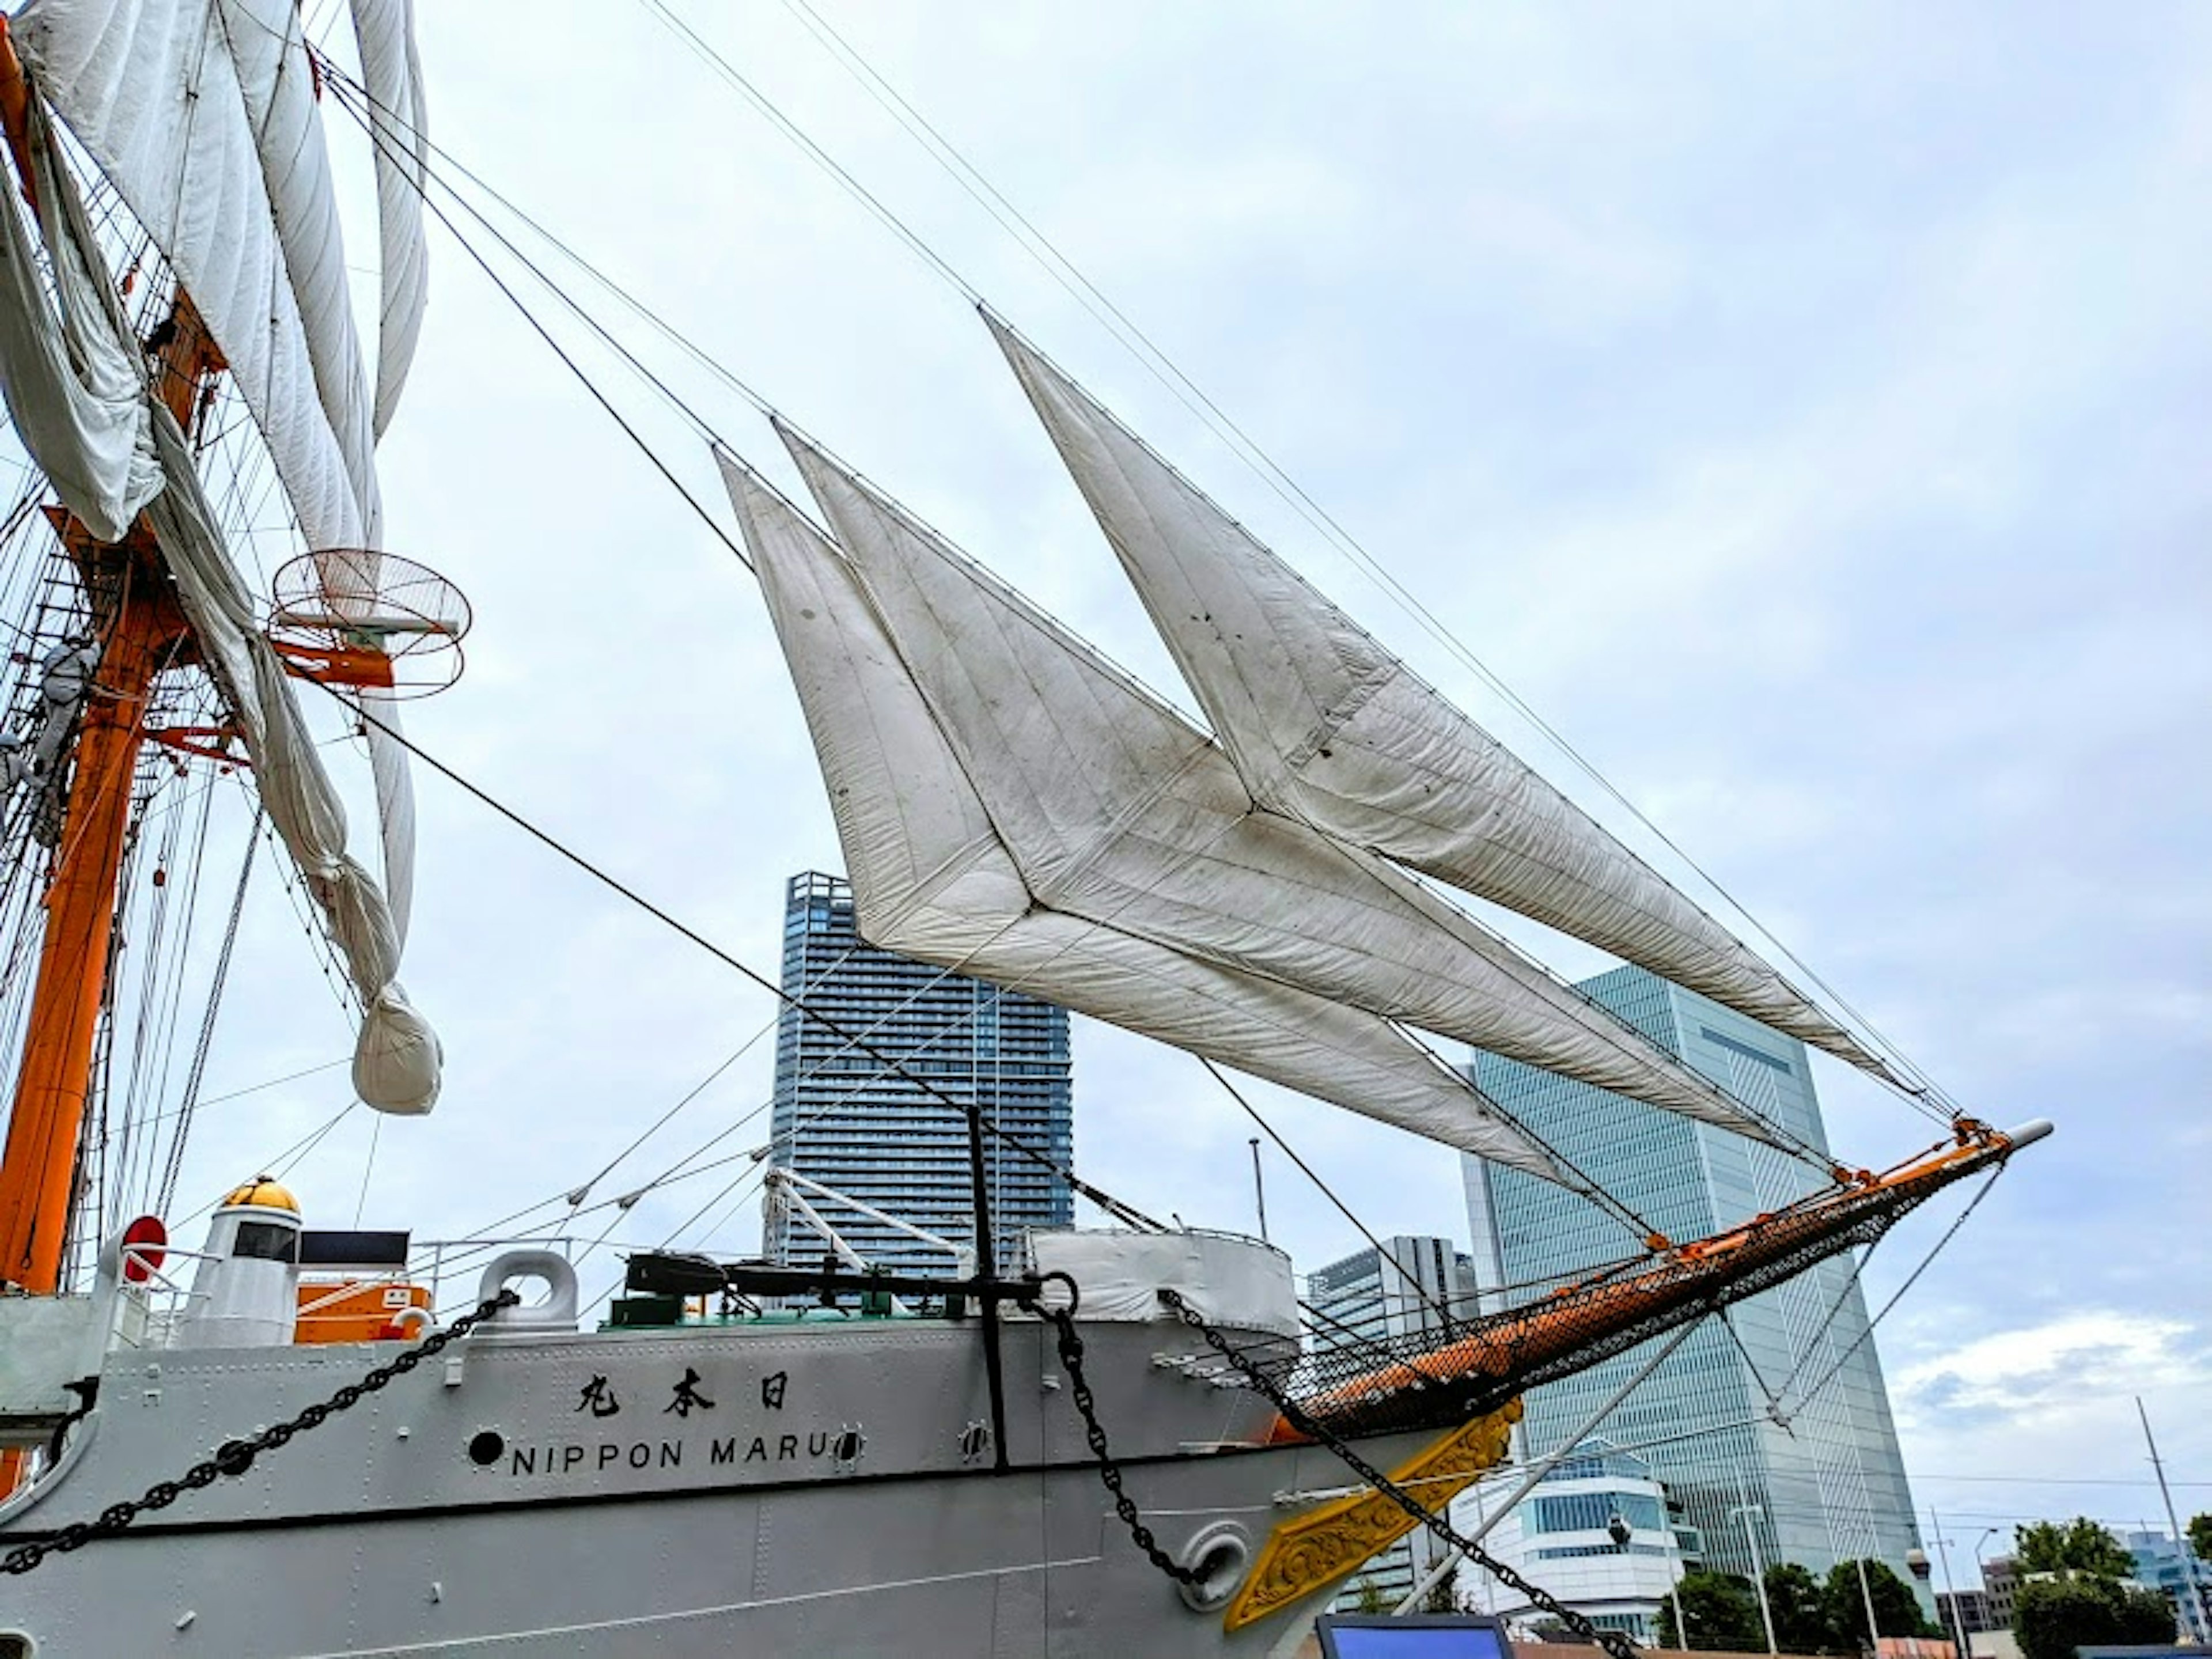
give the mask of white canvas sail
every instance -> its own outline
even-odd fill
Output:
[[[1540,1147],[1491,1112],[1480,1096],[1383,1020],[1036,903],[847,559],[741,464],[723,458],[724,475],[799,696],[831,802],[864,938],[880,947],[1008,985],[1301,1091],[1556,1182],[1567,1180]]]
[[[0,391],[24,446],[68,508],[100,540],[119,541],[140,508],[162,485],[152,438],[143,357],[124,322],[73,178],[54,161],[43,106],[33,98],[27,107],[27,150],[38,199],[40,230],[52,274],[51,295],[40,270],[38,247],[12,189],[0,203]]]
[[[804,439],[779,426],[898,651],[1031,894],[1040,903],[1188,953],[1765,1139],[1770,1129],[1711,1084],[1528,962],[1495,935],[1380,860],[1256,805],[1219,748],[1060,627]]]
[[[206,324],[262,434],[308,546],[319,550],[379,546],[382,517],[374,469],[373,404],[352,319],[343,247],[299,17],[291,0],[211,0],[205,5],[141,4],[135,0],[31,0],[10,21],[19,51],[38,86],[169,260]],[[401,939],[411,909],[416,813],[404,749],[376,725],[368,738],[377,791],[385,877]],[[397,726],[395,705],[374,691],[362,698],[383,725]]]
[[[268,442],[279,478],[312,547],[368,545],[363,491],[319,390],[315,358],[276,225],[276,213],[233,43],[234,21],[268,42],[268,26],[248,24],[233,4],[143,4],[135,0],[31,0],[10,21],[20,53],[46,96],[176,269],[226,359],[230,374]],[[297,137],[319,156],[319,124]],[[275,88],[260,86],[252,100],[268,106]],[[262,52],[252,59],[265,76],[270,59]],[[327,357],[336,348],[326,338],[319,349]]]
[[[373,429],[380,438],[391,422],[414,358],[427,301],[428,260],[422,210],[428,151],[427,106],[415,34],[413,0],[351,0],[351,16],[362,60],[362,81],[371,107],[380,231],[381,295]]]
[[[1034,406],[1248,789],[1262,805],[1589,942],[1884,1078],[1890,1071],[1763,959],[1396,659],[1365,631],[1167,464],[1094,399],[996,319],[988,319]]]
[[[438,1039],[398,983],[402,936],[385,894],[368,871],[346,854],[346,817],[279,659],[259,630],[245,585],[227,550],[180,430],[166,409],[155,410],[152,427],[168,482],[146,510],[205,661],[240,729],[264,809],[325,915],[363,1008],[352,1067],[352,1084],[363,1102],[380,1110],[411,1115],[431,1110],[440,1090],[441,1058]]]

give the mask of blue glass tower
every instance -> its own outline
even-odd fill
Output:
[[[1838,1560],[1878,1557],[1910,1584],[1905,1554],[1919,1542],[1909,1489],[1863,1298],[1845,1257],[1834,1259],[1731,1310],[1734,1331],[1710,1319],[1612,1414],[1598,1432],[1640,1451],[1700,1535],[1709,1567],[1751,1575],[1747,1527],[1757,1527],[1765,1561],[1796,1560],[1820,1575]],[[1805,1166],[1747,1139],[1520,1064],[1479,1054],[1474,1076],[1487,1092],[1604,1188],[1669,1237],[1688,1241],[1780,1206],[1817,1183]],[[1583,983],[1582,991],[1802,1140],[1826,1147],[1804,1045],[1636,967],[1623,967]],[[1469,1158],[1464,1169],[1477,1274],[1486,1290],[1567,1274],[1635,1252],[1621,1224],[1564,1188]],[[1531,1455],[1547,1453],[1650,1356],[1644,1346],[1528,1395],[1522,1431]],[[1790,1416],[1786,1427],[1767,1412],[1770,1391],[1784,1394]],[[1801,1406],[1798,1396],[1832,1370],[1834,1376]]]
[[[858,937],[850,886],[840,878],[807,872],[787,883],[781,984],[823,1018],[809,1018],[787,1004],[779,1023],[772,1123],[774,1163],[958,1245],[973,1244],[972,1179],[965,1106],[978,1103],[986,1121],[1050,1160],[1048,1169],[993,1136],[985,1139],[986,1177],[1001,1267],[1018,1261],[1025,1229],[1072,1224],[1073,1194],[1053,1170],[1067,1168],[1073,1155],[1072,1069],[1067,1011],[1041,1000],[872,947]],[[824,1217],[864,1259],[887,1270],[946,1274],[953,1265],[949,1256],[878,1220],[815,1199]],[[763,1253],[775,1261],[817,1262],[828,1247],[797,1215],[771,1203],[765,1213]],[[900,1065],[897,1073],[853,1046],[851,1036]]]

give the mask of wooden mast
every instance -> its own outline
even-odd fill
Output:
[[[130,811],[149,696],[161,671],[197,658],[191,632],[143,516],[118,543],[100,543],[74,517],[52,509],[58,533],[79,566],[102,652],[82,717],[54,877],[44,900],[46,923],[15,1098],[0,1164],[0,1284],[35,1294],[53,1294],[58,1285],[99,1015],[106,995],[116,917],[118,878],[130,825]],[[224,364],[196,309],[180,289],[156,367],[158,394],[181,426],[190,431],[205,381]],[[21,65],[0,22],[0,120],[27,189],[30,179]]]

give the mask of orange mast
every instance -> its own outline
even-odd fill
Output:
[[[44,901],[47,915],[18,1086],[0,1167],[0,1285],[49,1295],[58,1288],[100,1009],[106,994],[121,864],[149,694],[161,670],[196,658],[191,634],[143,519],[119,543],[97,542],[78,520],[55,509],[51,514],[85,582],[102,647],[95,680],[84,705],[55,873]],[[158,368],[161,399],[188,431],[206,378],[223,368],[222,360],[190,301],[180,290]],[[0,118],[20,170],[26,157],[21,64],[0,26]]]

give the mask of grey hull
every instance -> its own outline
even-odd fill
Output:
[[[147,1655],[524,1654],[1052,1656],[1052,1659],[1286,1653],[1310,1626],[1310,1607],[1227,1635],[1218,1611],[1198,1611],[1135,1549],[1097,1479],[1048,1333],[1025,1321],[1007,1328],[1007,1470],[995,1469],[980,1348],[973,1327],[855,1322],[852,1325],[474,1339],[230,1479],[103,1540],[0,1584],[0,1630],[30,1636],[39,1659]],[[1250,1449],[1273,1413],[1264,1400],[1219,1383],[1172,1326],[1086,1326],[1087,1373],[1145,1520],[1172,1555],[1224,1535],[1254,1551],[1303,1504],[1285,1495],[1344,1486],[1344,1466],[1314,1447]],[[159,1352],[107,1368],[97,1410],[52,1475],[0,1509],[0,1548],[42,1534],[175,1474],[223,1440],[289,1417],[395,1350],[366,1346]],[[1387,1465],[1415,1449],[1408,1439],[1364,1448]]]

